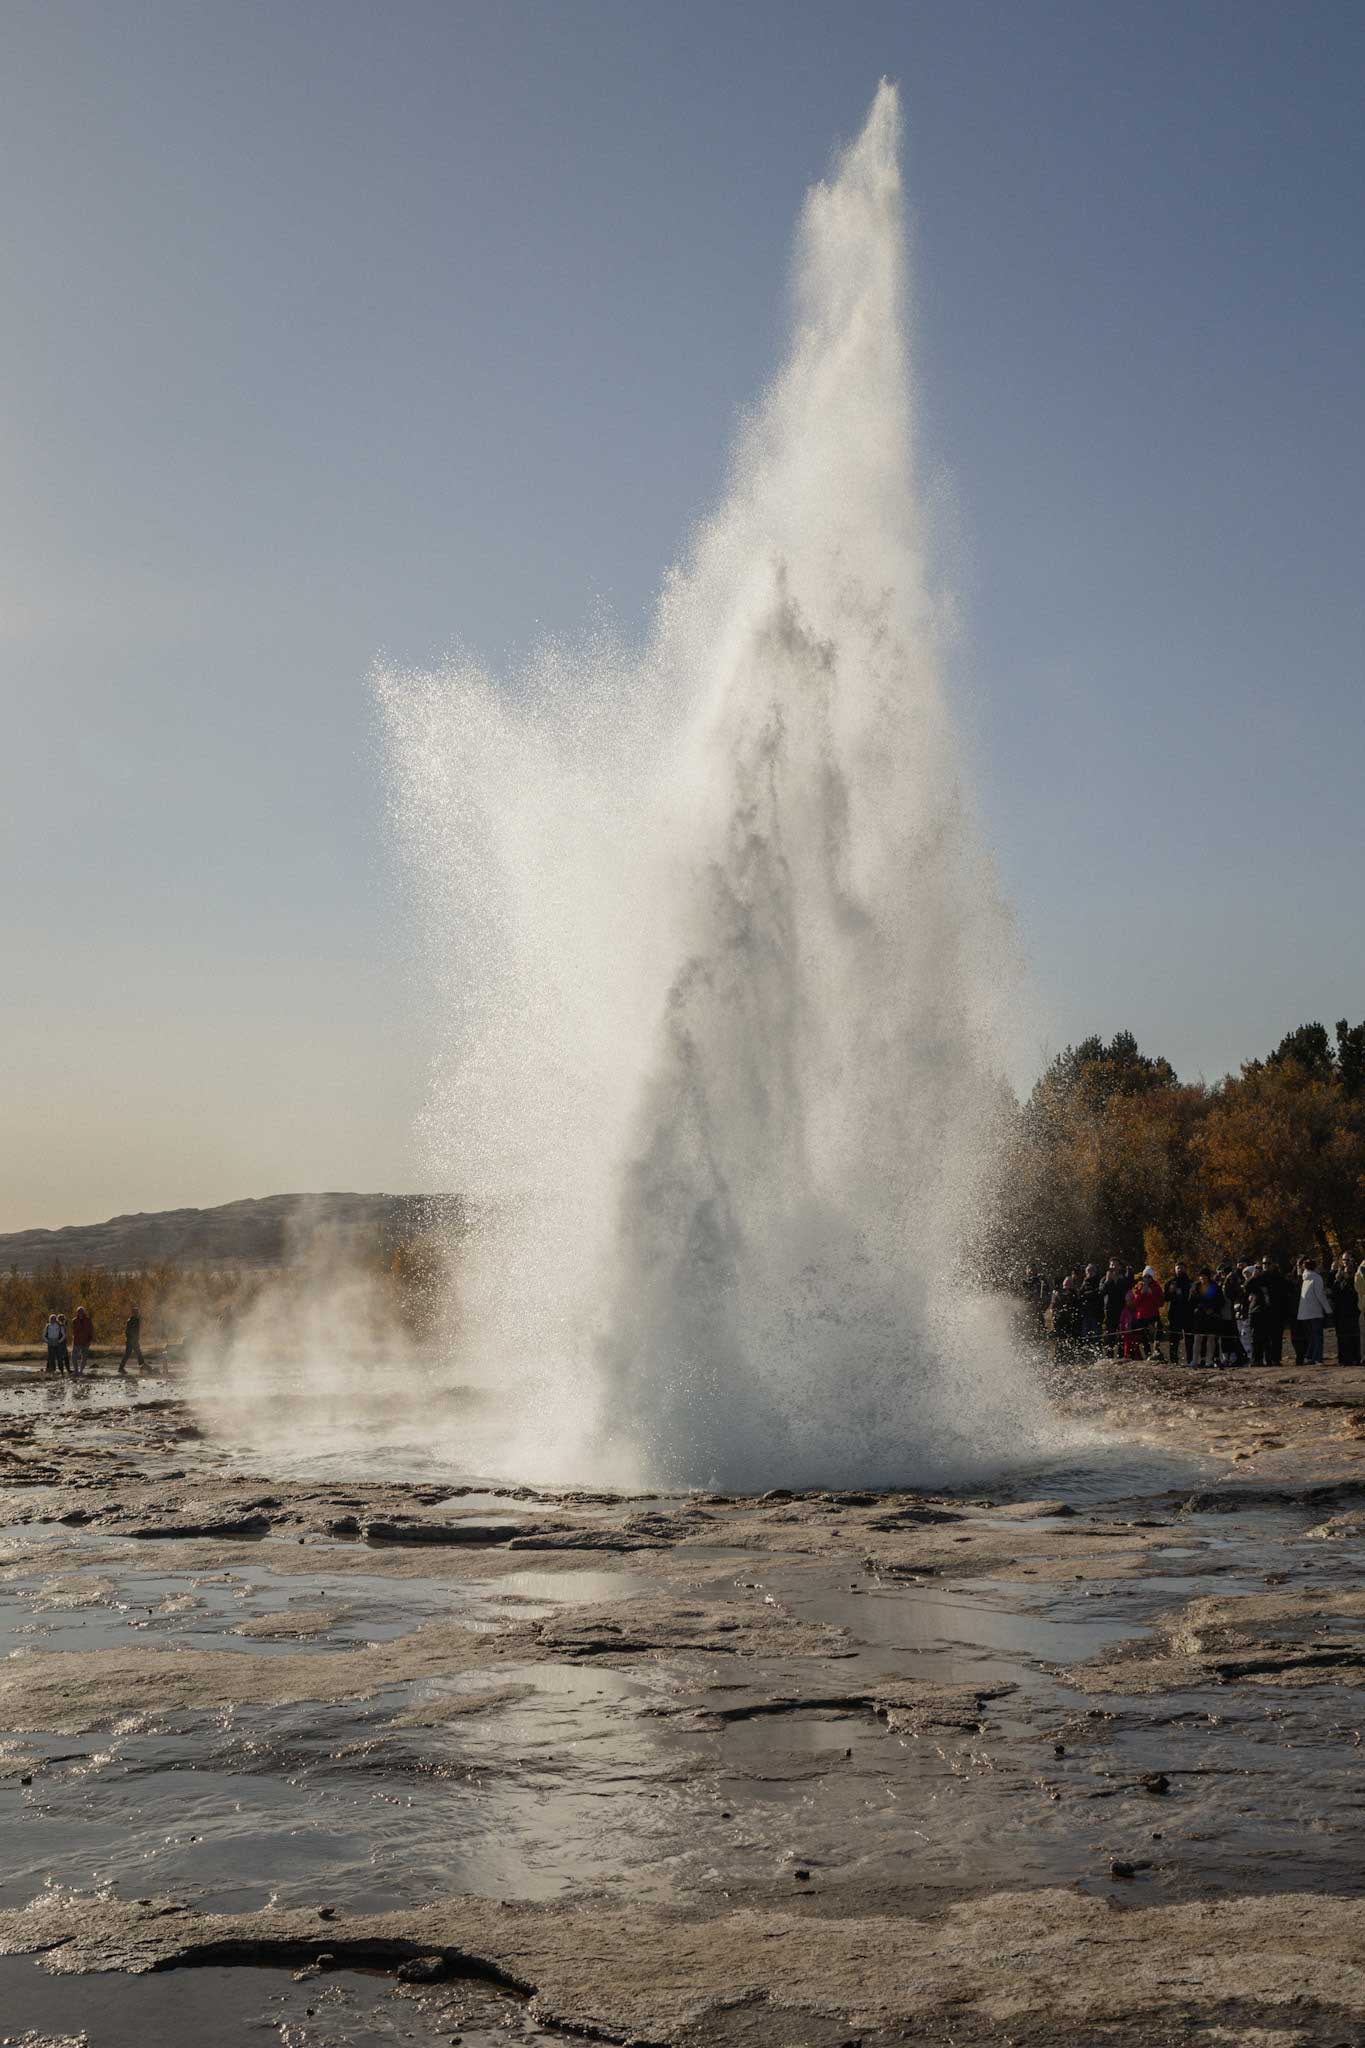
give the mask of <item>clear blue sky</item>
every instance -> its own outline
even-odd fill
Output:
[[[886,73],[904,90],[923,430],[949,582],[965,608],[956,668],[989,826],[1055,1047],[1126,1025],[1186,1073],[1218,1074],[1307,1017],[1365,1016],[1362,883],[1365,462],[1365,11],[1351,0],[1048,4],[1048,0],[557,0],[174,0],[4,0],[1,105],[0,705],[5,743],[0,1229],[305,1186],[411,1186],[421,1173],[409,1136],[435,1028],[403,928],[365,682],[374,656],[424,663],[457,641],[495,661],[606,603],[635,631],[691,523],[716,493],[736,416],[775,366],[794,213]]]

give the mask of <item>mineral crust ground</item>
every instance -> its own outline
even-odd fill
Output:
[[[0,1369],[0,2042],[116,2048],[276,2039],[294,2048],[597,2040],[672,2048],[838,2048],[838,2044],[1365,2044],[1365,1579],[1365,1375],[1349,1369],[1202,1372],[1133,1364],[1088,1368],[1054,1391],[1096,1440],[1054,1471],[1000,1476],[973,1491],[632,1498],[441,1479],[277,1478],[207,1440],[176,1376],[58,1386],[16,1363]]]

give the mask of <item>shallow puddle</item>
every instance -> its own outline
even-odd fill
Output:
[[[498,1998],[480,1987],[448,1984],[424,1993],[398,1989],[392,1976],[345,1970],[306,1973],[300,1982],[285,1968],[201,1966],[146,1974],[51,1975],[30,1958],[0,1956],[0,2048],[191,2048],[242,2048],[243,2042],[273,2040],[288,2048],[444,2048],[456,2028],[466,2048],[507,2048],[510,2021],[523,2048],[564,2039],[526,2023],[520,2002]]]

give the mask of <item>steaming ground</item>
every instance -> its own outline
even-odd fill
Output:
[[[510,1420],[513,1467],[600,1482],[672,1487],[937,1481],[1052,1452],[1058,1427],[971,1273],[1016,966],[992,871],[977,837],[946,691],[914,469],[896,92],[883,84],[862,134],[807,200],[798,239],[790,352],[737,443],[724,498],[665,582],[649,646],[634,654],[601,632],[580,647],[556,646],[507,679],[456,663],[436,674],[380,674],[394,817],[448,1031],[427,1120],[433,1184],[471,1190],[496,1222],[462,1247],[456,1378],[491,1390]]]

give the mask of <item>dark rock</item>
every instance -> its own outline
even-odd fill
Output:
[[[198,1521],[163,1521],[138,1525],[120,1533],[139,1540],[213,1539],[261,1536],[268,1533],[272,1525],[269,1517],[257,1513]]]
[[[440,1982],[449,1975],[449,1965],[442,1955],[427,1955],[408,1959],[399,1965],[397,1975],[401,1982],[424,1984]]]
[[[1132,1863],[1121,1859],[1115,1858],[1110,1861],[1110,1875],[1114,1880],[1131,1881],[1137,1876],[1136,1866]]]
[[[459,1520],[450,1522],[406,1521],[374,1521],[363,1524],[363,1537],[369,1543],[379,1545],[429,1545],[498,1547],[509,1544],[512,1538],[522,1534],[522,1525],[515,1523],[498,1524]]]

